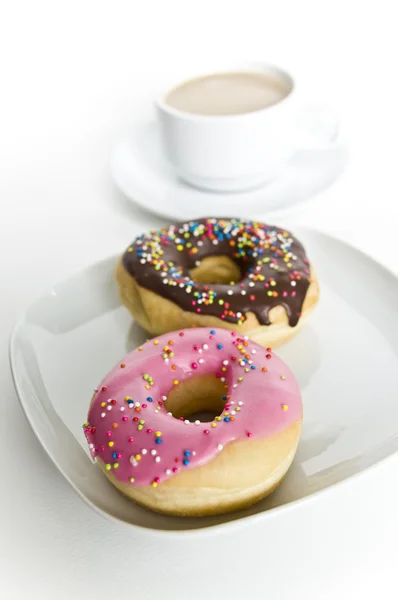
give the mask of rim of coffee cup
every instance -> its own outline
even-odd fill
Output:
[[[200,70],[188,77],[180,78],[173,84],[168,86],[166,90],[160,93],[155,100],[155,106],[159,109],[171,115],[189,120],[203,120],[208,121],[223,120],[236,120],[251,117],[280,108],[288,102],[296,88],[296,83],[294,79],[287,70],[272,63],[252,62],[227,66],[206,70]],[[252,73],[273,74],[283,79],[289,85],[289,92],[283,99],[271,105],[257,110],[235,114],[200,114],[187,112],[173,107],[166,102],[167,97],[175,90],[187,83],[210,76],[232,73],[240,73],[245,72]]]

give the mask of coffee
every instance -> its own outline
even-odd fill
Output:
[[[245,71],[241,72],[231,72],[221,73],[204,76],[185,82],[171,91],[164,100],[167,105],[184,112],[201,115],[234,115],[254,112],[269,107],[283,100],[292,91],[289,83],[280,76],[270,73]]]

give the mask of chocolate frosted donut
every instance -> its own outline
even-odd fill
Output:
[[[117,274],[122,299],[136,320],[150,333],[157,334],[192,325],[218,326],[239,331],[265,345],[276,344],[290,337],[298,330],[318,299],[318,285],[302,244],[290,233],[283,229],[253,221],[243,221],[233,218],[207,218],[174,225],[138,236],[124,254],[118,267]]]

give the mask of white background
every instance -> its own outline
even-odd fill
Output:
[[[110,146],[135,120],[150,115],[153,89],[181,68],[195,68],[208,59],[248,58],[275,61],[299,74],[312,92],[340,110],[351,147],[351,162],[339,181],[298,217],[301,221],[347,238],[398,272],[396,245],[397,225],[398,159],[396,145],[398,131],[397,38],[394,1],[317,0],[231,1],[218,0],[118,1],[61,0],[26,2],[0,1],[0,363],[0,597],[10,600],[37,598],[44,600],[94,597],[103,600],[170,598],[260,598],[322,600],[338,598],[396,598],[398,463],[396,456],[356,480],[305,506],[298,523],[294,510],[268,521],[264,529],[210,539],[160,539],[107,522],[91,511],[69,488],[44,454],[21,413],[10,378],[6,344],[13,322],[37,295],[60,279],[107,255],[121,251],[137,232],[161,221],[133,209],[111,184],[108,165]]]

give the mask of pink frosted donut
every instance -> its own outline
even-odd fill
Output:
[[[154,510],[168,514],[189,515],[217,514],[249,505],[271,492],[280,482],[293,460],[301,431],[302,405],[298,385],[287,365],[272,352],[233,332],[221,329],[195,328],[166,334],[129,353],[103,380],[94,394],[84,429],[91,453],[110,480],[123,494]],[[200,420],[193,413],[213,412],[205,423]]]

